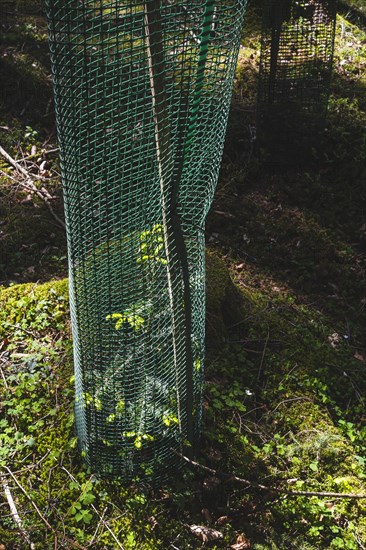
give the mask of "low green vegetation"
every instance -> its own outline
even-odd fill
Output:
[[[202,445],[199,459],[202,464],[249,480],[245,486],[195,468],[183,467],[182,475],[155,488],[148,486],[123,487],[120,483],[97,480],[81,464],[73,431],[73,391],[67,285],[65,280],[41,285],[16,285],[3,290],[0,297],[2,354],[1,381],[2,408],[0,461],[3,486],[9,485],[21,517],[23,528],[37,548],[53,548],[56,540],[60,548],[94,544],[94,548],[117,547],[115,536],[123,548],[168,548],[172,542],[179,548],[199,547],[187,525],[207,523],[222,532],[225,545],[234,544],[240,535],[254,548],[358,548],[358,541],[366,541],[365,501],[327,496],[291,496],[285,493],[292,490],[359,494],[365,492],[366,430],[364,424],[364,356],[347,335],[315,308],[300,303],[291,292],[257,290],[252,286],[233,287],[222,260],[211,252],[208,258],[208,289],[219,276],[222,286],[220,306],[232,312],[235,330],[223,320],[216,295],[207,297],[212,321],[223,339],[229,333],[237,342],[226,342],[220,351],[212,346],[207,366]],[[25,547],[12,516],[9,512],[2,520],[0,540],[12,548]],[[141,434],[130,433],[136,448],[144,443]],[[268,490],[258,490],[257,483],[267,486]]]
[[[218,191],[207,225],[207,352],[201,448],[196,460],[201,466],[182,462],[179,475],[156,485],[130,485],[98,479],[83,467],[74,432],[72,346],[69,314],[64,233],[42,199],[25,190],[15,169],[0,157],[1,226],[0,355],[0,544],[7,550],[70,548],[150,550],[209,548],[276,550],[363,549],[366,545],[366,499],[354,497],[366,494],[366,465],[365,380],[366,346],[364,328],[366,321],[365,269],[366,233],[365,207],[366,155],[365,31],[345,17],[338,16],[334,74],[325,135],[313,143],[312,153],[301,166],[272,166],[265,151],[256,152],[253,132],[255,96],[259,54],[259,12],[252,3],[238,66],[232,112]],[[7,67],[6,93],[0,95],[0,145],[31,171],[47,179],[32,179],[39,190],[45,185],[52,196],[51,206],[62,217],[60,187],[55,148],[51,105],[46,113],[49,88],[44,19],[37,11],[24,15],[24,21],[1,29],[0,68]],[[141,265],[152,259],[160,268],[162,245],[157,227],[157,241],[140,238]],[[126,433],[136,451],[147,443],[143,430]],[[111,312],[110,323],[130,323],[129,312]],[[163,431],[176,428],[176,416],[167,412],[161,422]],[[30,81],[24,97],[22,89],[24,64]],[[121,397],[111,423],[126,406]],[[144,331],[143,322],[134,314],[135,330]],[[84,395],[86,407],[96,397]]]
[[[366,15],[366,8],[365,4],[363,0],[341,0],[341,5],[351,10],[355,10],[356,14],[358,12],[363,15]]]

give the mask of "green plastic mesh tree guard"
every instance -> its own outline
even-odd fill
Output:
[[[203,371],[205,307],[204,226],[218,176],[246,0],[144,0],[48,0],[49,32],[69,250],[71,311],[74,345],[77,432],[83,454],[93,471],[105,476],[119,476],[126,480],[161,477],[178,463],[174,452],[187,443],[194,446],[200,427]]]
[[[300,152],[323,127],[327,108],[334,47],[336,12],[336,0],[264,0],[258,99],[258,138],[272,151],[286,154],[290,150],[296,149]]]

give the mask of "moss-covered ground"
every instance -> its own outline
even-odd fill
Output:
[[[313,141],[310,154],[300,162],[275,165],[265,149],[257,150],[252,140],[259,54],[259,11],[251,5],[239,60],[223,165],[215,201],[207,223],[207,363],[201,449],[196,459],[201,465],[245,479],[247,483],[191,465],[184,465],[179,475],[155,487],[146,484],[126,487],[119,482],[99,481],[84,468],[76,447],[73,413],[72,352],[69,317],[65,234],[43,200],[24,189],[22,176],[0,157],[0,388],[0,547],[6,550],[79,548],[144,550],[200,548],[203,540],[193,534],[193,525],[213,528],[223,536],[204,545],[213,548],[272,550],[362,549],[366,547],[366,499],[343,498],[333,493],[366,494],[366,344],[365,339],[366,307],[365,276],[366,228],[366,32],[352,17],[338,16],[334,72],[325,134]],[[53,211],[63,216],[55,137],[44,18],[38,3],[3,17],[0,32],[0,113],[0,145],[34,175],[34,185],[49,190]],[[316,492],[314,496],[288,494],[292,491]],[[19,519],[10,505],[12,498]]]

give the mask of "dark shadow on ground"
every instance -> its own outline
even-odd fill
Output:
[[[286,166],[270,161],[265,150],[256,151],[251,140],[250,127],[255,116],[254,109],[244,110],[237,106],[234,99],[224,160],[215,201],[207,223],[209,241],[221,245],[235,257],[239,266],[243,262],[253,271],[260,270],[277,285],[293,289],[305,302],[314,304],[343,324],[345,331],[349,322],[366,323],[365,308],[366,248],[366,115],[362,109],[366,95],[366,88],[360,79],[355,86],[350,83],[349,75],[334,74],[328,117],[324,134],[316,138],[299,163],[290,163]]]
[[[2,2],[0,9],[0,142],[4,150],[34,175],[42,173],[46,180],[34,180],[39,188],[45,187],[51,196],[50,205],[59,217],[63,217],[62,195],[59,182],[57,152],[48,155],[47,150],[56,149],[54,112],[51,83],[46,21],[39,2]],[[0,285],[15,282],[44,281],[54,277],[61,277],[67,273],[66,246],[66,234],[52,215],[47,205],[24,188],[24,180],[0,155],[0,243]]]

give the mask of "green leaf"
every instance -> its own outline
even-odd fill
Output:
[[[81,508],[81,503],[79,502],[75,502],[72,506],[70,510],[70,513],[73,515],[77,514],[78,512]]]
[[[91,521],[93,517],[91,513],[86,510],[82,510],[77,514],[75,516],[76,521],[82,521],[87,524],[89,524]]]
[[[82,501],[84,505],[87,505],[93,503],[95,499],[95,496],[91,493],[85,493],[81,498]]]
[[[122,413],[125,407],[125,404],[123,400],[119,400],[117,403],[116,408],[116,413],[118,414]]]
[[[314,472],[318,472],[318,464],[317,462],[313,462],[309,464],[309,468]]]

